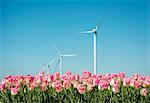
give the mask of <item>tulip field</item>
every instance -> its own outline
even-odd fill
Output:
[[[0,103],[150,103],[150,76],[142,76],[138,74],[134,74],[131,76],[127,76],[123,73],[102,74],[92,75],[89,71],[85,70],[84,70],[81,75],[75,74],[70,73],[72,72],[67,72],[61,76],[58,72],[51,74],[48,75],[43,72],[41,72],[37,75],[33,76],[29,75],[24,76],[26,75],[7,76],[1,80],[0,85]]]

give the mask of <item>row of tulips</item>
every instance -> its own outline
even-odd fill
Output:
[[[39,75],[31,76],[32,75],[22,76],[7,76],[1,81],[0,86],[0,103],[33,103],[76,103],[74,102],[81,103],[150,103],[150,76],[140,76],[139,74],[135,74],[129,77],[125,76],[125,74],[123,73],[110,74],[100,75],[102,74],[92,75],[89,71],[83,70],[82,75],[72,74],[71,72],[67,72],[63,75],[62,76],[57,72],[54,74],[48,75],[44,75],[44,72],[40,72]]]

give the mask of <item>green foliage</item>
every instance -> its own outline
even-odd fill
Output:
[[[0,103],[150,103],[150,94],[149,94],[146,96],[142,96],[140,93],[141,88],[137,89],[136,89],[132,87],[128,87],[120,86],[120,91],[119,93],[115,93],[110,90],[98,90],[97,86],[96,88],[95,86],[92,91],[87,92],[83,94],[80,94],[77,89],[72,87],[68,89],[64,89],[64,87],[61,92],[57,93],[53,87],[46,87],[48,88],[44,91],[42,91],[41,92],[40,87],[37,87],[31,91],[25,86],[23,86],[23,87],[16,95],[12,95],[9,89],[6,89],[8,90],[4,92],[0,91]],[[150,92],[150,88],[148,88],[148,93]]]

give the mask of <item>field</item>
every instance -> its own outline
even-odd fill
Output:
[[[150,103],[150,76],[142,76],[138,74],[133,74],[132,76],[128,77],[123,73],[109,74],[102,75],[102,74],[93,75],[88,71],[84,70],[81,75],[75,74],[70,73],[72,72],[67,72],[63,75],[62,76],[57,72],[54,74],[48,75],[43,72],[41,72],[37,75],[33,76],[29,75],[24,76],[20,75],[14,76],[7,76],[3,79],[2,80],[0,84],[0,103]]]

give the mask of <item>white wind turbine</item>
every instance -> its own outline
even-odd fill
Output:
[[[97,74],[97,40],[96,42],[97,38],[97,34],[99,33],[97,33],[99,26],[98,24],[96,27],[96,28],[93,29],[89,31],[84,31],[79,33],[88,34],[89,34],[93,33],[94,35],[94,74]]]
[[[51,63],[46,64],[42,64],[46,66],[45,68],[47,68],[47,74],[51,73],[50,72],[52,63],[56,60],[56,57],[54,58],[49,62]]]
[[[58,63],[56,67],[59,65],[60,67],[60,75],[64,74],[63,73],[62,67],[63,65],[63,58],[65,57],[69,57],[76,56],[76,54],[67,54],[65,55],[60,53],[60,52],[54,44],[54,46],[59,56]]]

